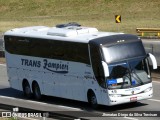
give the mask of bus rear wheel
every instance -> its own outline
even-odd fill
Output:
[[[99,106],[98,105],[96,95],[92,92],[90,92],[88,97],[88,101],[91,107],[95,109]]]
[[[32,94],[30,86],[28,82],[26,81],[24,82],[23,83],[23,90],[24,96],[28,97],[26,98],[31,98],[32,96]]]
[[[33,86],[33,94],[35,99],[40,100],[42,97],[40,89],[38,83],[34,83]]]

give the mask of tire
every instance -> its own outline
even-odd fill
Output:
[[[40,100],[42,97],[40,89],[38,83],[34,83],[33,88],[33,94],[35,99]]]
[[[32,96],[32,94],[30,86],[28,82],[24,82],[23,86],[23,90],[24,96],[28,97],[26,98],[31,98]]]
[[[98,106],[96,95],[92,92],[89,94],[88,101],[89,103],[92,108],[96,109]]]
[[[130,103],[133,105],[137,105],[138,103],[138,101],[135,101]]]

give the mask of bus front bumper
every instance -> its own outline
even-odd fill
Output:
[[[147,99],[151,98],[153,95],[153,90],[151,90],[151,91],[144,93],[137,94],[128,96],[124,96],[112,95],[109,96],[108,106],[116,105],[126,103],[134,102]]]

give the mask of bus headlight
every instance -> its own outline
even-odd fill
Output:
[[[123,95],[117,94],[111,94],[108,96],[113,97],[121,97]]]
[[[144,91],[144,92],[148,92],[152,90],[152,87],[150,87],[145,90]]]

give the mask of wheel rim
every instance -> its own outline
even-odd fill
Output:
[[[28,95],[30,94],[30,88],[31,87],[27,86],[25,88],[25,94]]]
[[[35,83],[34,90],[34,94],[35,98],[39,100],[40,98],[41,100],[41,93],[38,85],[36,84]]]
[[[96,105],[97,104],[97,100],[95,96],[93,95],[91,98],[91,103],[92,105]]]
[[[40,92],[38,87],[36,85],[35,89],[35,93],[36,97],[39,97],[40,96]]]

